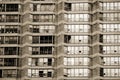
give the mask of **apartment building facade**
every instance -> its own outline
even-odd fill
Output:
[[[0,0],[0,80],[120,80],[120,0]]]

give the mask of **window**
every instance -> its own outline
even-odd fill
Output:
[[[17,12],[18,10],[18,6],[19,8],[18,4],[0,4],[0,12]]]
[[[54,59],[50,58],[48,58],[47,62],[48,60],[48,64],[46,65],[51,66],[52,66]]]
[[[89,14],[64,14],[64,17],[65,21],[70,22],[88,22],[89,20]]]
[[[54,61],[54,59],[50,58],[28,58],[28,65],[31,66],[42,66],[40,67],[47,66],[52,66]]]
[[[19,44],[19,37],[13,36],[6,36],[5,39],[5,44]]]
[[[0,66],[4,66],[4,59],[2,58],[0,58]]]
[[[84,33],[90,32],[90,25],[64,25],[64,28],[65,32],[69,33],[74,32],[72,33],[76,33],[79,32],[77,33],[82,32],[86,32]]]
[[[6,22],[20,22],[20,15],[15,15],[11,14],[13,15],[6,15]]]
[[[65,3],[65,5],[64,9],[67,11],[71,11],[71,3]]]
[[[31,29],[31,32],[35,33],[39,33],[39,26],[33,26],[29,29]]]
[[[4,66],[17,66],[17,59],[13,58],[5,58],[4,61]]]
[[[39,53],[39,47],[32,47],[32,54],[34,55],[38,55]]]
[[[4,44],[4,37],[2,36],[0,36],[0,44]]]
[[[15,25],[17,26],[12,26],[9,25],[5,26],[5,30],[4,28],[5,33],[19,33],[20,31],[20,26]]]
[[[37,36],[33,36],[32,39],[32,43],[36,44],[39,43],[43,44],[52,43],[50,44],[54,43],[54,36],[39,36],[41,37]]]
[[[39,22],[39,15],[33,15],[33,22]]]
[[[6,4],[6,10],[7,12],[11,12],[18,11],[18,4]]]
[[[100,31],[105,32],[120,32],[120,24],[100,24]]]
[[[0,55],[3,55],[4,51],[4,48],[0,47]]]
[[[119,21],[120,19],[119,15],[120,17],[120,13],[104,13],[102,17],[103,17],[103,21]]]
[[[73,58],[67,57],[65,58],[64,59],[64,65],[70,66],[74,65],[73,66],[77,65],[75,66],[79,66],[82,65],[80,66],[89,65],[89,60],[90,62],[89,58],[84,57],[80,58]]]
[[[38,69],[28,69],[28,77],[44,77],[42,78],[47,77],[53,77],[53,70],[49,69],[48,70],[42,69],[44,70]]]
[[[89,3],[65,3],[65,5],[64,9],[67,11],[88,11],[90,7]]]
[[[5,22],[5,15],[0,15],[0,22]]]
[[[113,65],[120,65],[120,58],[118,57],[104,57],[103,60],[104,61],[103,65],[111,66],[110,65],[112,66]]]
[[[5,26],[0,25],[0,33],[4,33]]]
[[[4,12],[5,10],[5,4],[0,4],[0,12]]]
[[[46,3],[47,4],[41,4],[40,7],[40,11],[54,11],[55,9],[55,5],[54,4],[50,4]]]
[[[55,1],[53,0],[31,0],[34,1]]]
[[[64,77],[84,77],[89,76],[90,70],[86,69],[75,69],[72,68],[68,69],[64,69]]]
[[[32,9],[31,10],[39,12],[42,11],[52,11],[52,13],[55,9],[55,4],[53,3],[42,3],[40,4],[32,4],[32,8],[31,6]]]
[[[103,43],[120,43],[120,35],[103,35]]]
[[[112,69],[105,68],[104,71],[104,76],[107,77],[120,77],[119,73],[120,75],[120,69],[114,69],[110,68]]]
[[[3,70],[3,77],[8,78],[17,78],[17,70],[11,70],[7,69],[9,70]]]
[[[64,47],[64,52],[67,54],[71,54],[76,55],[74,54],[79,55],[83,54],[82,55],[84,54],[85,55],[89,54],[90,48],[86,46],[79,46],[81,47],[73,46],[66,46],[68,47]]]
[[[30,27],[30,31],[33,33],[54,33],[55,31],[55,26],[51,25],[39,25],[41,26],[37,25],[34,25]]]
[[[38,5],[37,4],[33,4],[33,11],[37,11],[37,7]]]
[[[52,72],[49,71],[47,74],[47,77],[52,77]]]
[[[12,25],[8,25],[4,26],[0,25],[0,33],[20,33],[20,26],[14,25],[10,26]]]
[[[103,54],[108,55],[116,55],[120,53],[120,46],[103,46]]]
[[[119,8],[120,2],[103,2],[101,3],[100,4],[100,8],[105,11],[112,11],[110,10],[115,11],[120,10],[120,6]]]
[[[39,36],[33,36],[32,39],[32,43],[35,44],[39,43]]]
[[[46,14],[42,15],[33,15],[33,22],[54,22],[55,18],[55,15],[49,14],[46,15]]]
[[[54,43],[54,37],[52,36],[41,36],[40,39],[40,43]]]
[[[32,54],[35,55],[44,55],[49,54],[47,55],[53,54],[54,50],[54,48],[52,47],[46,47],[48,46],[44,47],[45,46],[41,47],[32,47]]]
[[[40,54],[44,55],[47,54],[52,54],[53,52],[52,51],[52,47],[40,47]]]
[[[15,47],[5,47],[4,50],[4,55],[19,55],[19,50],[18,52],[19,48]]]
[[[76,43],[88,44],[88,40],[89,36],[75,36],[65,35],[64,38],[64,42],[67,43],[75,43],[78,44]]]

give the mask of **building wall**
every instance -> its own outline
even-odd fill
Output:
[[[0,80],[58,80],[119,80],[120,74],[120,67],[119,69],[120,63],[120,25],[120,0],[1,0],[0,3]]]

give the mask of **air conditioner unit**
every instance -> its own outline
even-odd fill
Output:
[[[117,52],[115,49],[114,52]]]
[[[81,53],[81,51],[78,52]]]

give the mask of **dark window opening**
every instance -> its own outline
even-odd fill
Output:
[[[6,10],[7,12],[11,12],[18,11],[18,4],[6,4]]]
[[[48,72],[47,77],[52,77],[52,72]]]
[[[39,71],[39,76],[42,77],[44,76],[43,71]]]
[[[54,37],[52,36],[41,36],[40,39],[40,43],[54,43]]]
[[[0,12],[4,12],[5,10],[5,4],[0,4]]]
[[[33,4],[33,11],[37,11],[37,4]]]
[[[69,35],[65,35],[64,37],[64,41],[65,43],[69,43],[71,38],[71,36]]]
[[[103,51],[103,46],[99,46],[99,52],[103,54],[105,51]]]
[[[52,54],[52,47],[40,47],[40,54]]]
[[[67,11],[71,11],[71,3],[65,3],[65,5],[64,9]]]
[[[48,58],[48,66],[51,66],[52,64],[52,59],[50,58]]]
[[[4,28],[1,28],[0,31],[0,33],[4,33]]]
[[[0,70],[0,78],[2,78],[2,70]]]
[[[19,56],[19,52],[17,48],[18,47],[5,47],[4,52],[5,55],[17,55],[18,54]]]
[[[17,33],[18,31],[18,29],[16,28],[11,28],[7,27],[9,28],[5,28],[5,33]]]
[[[7,58],[5,59],[4,60],[4,66],[17,66],[17,65],[16,62],[17,64],[17,59],[13,58]]]
[[[102,68],[100,68],[100,76],[104,76],[104,69]]]
[[[39,33],[39,28],[32,28],[32,32],[35,33]]]
[[[100,40],[99,41],[103,43],[103,35],[100,35],[99,39],[100,37]]]
[[[8,44],[19,44],[19,37],[13,36],[8,36],[6,37],[5,38],[5,43]]]

